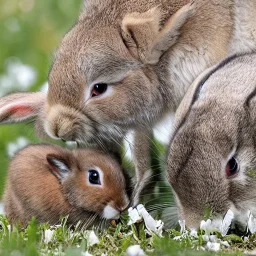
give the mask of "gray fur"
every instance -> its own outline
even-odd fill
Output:
[[[192,84],[176,113],[176,129],[170,143],[167,165],[167,176],[176,196],[180,217],[185,219],[188,226],[197,227],[202,219],[205,208],[210,208],[214,217],[221,218],[229,208],[234,211],[236,215],[245,214],[249,209],[256,214],[256,177],[252,174],[256,169],[256,153],[255,126],[256,110],[255,106],[256,98],[256,52],[232,57],[224,61],[219,65],[206,72]],[[236,176],[227,178],[225,168],[229,159],[234,156],[239,164],[239,172]]]

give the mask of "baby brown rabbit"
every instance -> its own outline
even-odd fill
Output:
[[[20,222],[25,225],[34,215],[39,222],[48,222],[51,224],[57,224],[61,216],[69,215],[67,223],[72,224],[80,221],[87,226],[93,224],[98,223],[101,218],[110,219],[117,219],[122,211],[128,206],[129,202],[128,196],[126,192],[127,184],[123,171],[119,163],[112,155],[103,153],[94,149],[79,149],[71,151],[54,145],[31,145],[19,151],[10,162],[10,164],[4,196],[5,211],[9,220],[11,223]]]
[[[210,209],[213,218],[221,219],[230,208],[238,219],[248,216],[248,210],[256,217],[256,142],[255,138],[256,130],[256,53],[246,53],[228,58],[216,66],[205,72],[193,83],[189,89],[176,113],[175,125],[176,129],[170,143],[167,168],[167,176],[175,194],[179,212],[180,218],[185,220],[188,227],[194,228],[198,227],[206,209]]]

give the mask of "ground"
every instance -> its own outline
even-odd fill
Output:
[[[123,217],[121,222],[115,227],[110,226],[107,230],[101,231],[93,227],[94,233],[90,230],[79,230],[79,224],[72,228],[69,228],[65,225],[66,221],[65,217],[59,225],[51,226],[47,224],[37,224],[35,220],[32,220],[26,229],[16,226],[10,226],[6,217],[0,215],[0,255],[12,255],[19,256],[24,255],[28,256],[45,255],[67,255],[74,256],[79,255],[83,256],[96,255],[102,256],[121,255],[137,256],[148,255],[178,255],[182,256],[205,255],[244,255],[244,252],[250,252],[256,245],[256,236],[247,234],[247,236],[227,235],[223,238],[220,233],[208,236],[212,242],[206,242],[205,236],[205,231],[201,230],[194,234],[186,230],[181,233],[177,229],[165,230],[162,238],[152,232],[150,235],[143,222],[127,226],[127,216]],[[128,249],[131,245],[139,245],[142,250],[136,254],[136,251]],[[220,250],[215,252],[216,248],[214,245],[220,242]]]

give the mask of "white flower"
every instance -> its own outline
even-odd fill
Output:
[[[249,240],[249,237],[248,236],[244,236],[244,240],[245,242]]]
[[[250,213],[248,223],[248,228],[249,230],[252,234],[256,232],[256,217],[255,219],[251,212]]]
[[[128,210],[129,221],[128,221],[127,225],[130,225],[138,222],[142,220],[142,218],[139,214],[137,209],[135,208],[130,207]]]
[[[229,247],[230,247],[229,243],[226,241],[220,241],[221,245],[222,245],[228,248]]]
[[[91,254],[87,251],[83,252],[81,252],[81,256],[94,256]]]
[[[210,241],[213,242],[217,242],[217,236],[215,235],[210,235],[209,238]]]
[[[174,240],[181,241],[182,240],[182,236],[176,236],[172,239]]]
[[[91,231],[88,237],[88,246],[92,246],[99,243],[100,242],[98,237],[96,235],[94,231]]]
[[[234,213],[229,209],[226,214],[222,222],[220,230],[223,237],[224,236],[227,234],[227,233],[230,227],[231,223],[234,218]]]
[[[0,96],[2,96],[12,91],[16,90],[23,91],[27,91],[35,82],[37,78],[37,73],[33,67],[23,64],[18,58],[12,57],[6,60],[6,73],[0,76],[0,86],[1,90],[0,92]]]
[[[183,233],[185,230],[185,220],[179,220],[178,222],[180,226],[180,233]]]
[[[7,151],[9,156],[12,157],[13,157],[16,152],[20,149],[28,145],[29,143],[29,141],[24,137],[20,137],[14,142],[12,142],[7,145]]]
[[[129,256],[144,256],[146,255],[143,250],[144,249],[141,249],[140,245],[131,245],[133,246],[129,246],[126,251],[126,252],[128,255]]]
[[[206,242],[210,241],[209,240],[209,235],[202,235],[202,239]]]
[[[210,251],[218,252],[220,249],[220,243],[212,242],[207,242],[206,249]]]
[[[191,237],[197,238],[198,236],[197,230],[195,229],[191,229],[190,234]]]
[[[46,229],[48,230],[45,230],[44,237],[44,241],[47,245],[50,241],[51,243],[52,237],[53,239],[54,230]]]
[[[159,236],[160,236],[161,238],[164,224],[161,220],[154,220],[154,218],[150,215],[142,204],[141,204],[137,206],[138,213],[143,217],[145,224],[146,227],[149,232],[153,232]]]
[[[209,218],[207,221],[201,221],[200,228],[202,230],[204,230],[206,235],[209,235],[214,232],[219,231],[220,231],[220,222],[219,220],[215,220],[211,221]]]

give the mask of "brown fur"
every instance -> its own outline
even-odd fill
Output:
[[[19,222],[26,224],[34,216],[41,222],[48,222],[51,224],[55,224],[59,222],[61,216],[69,215],[68,223],[73,224],[80,221],[87,226],[98,222],[103,213],[104,207],[108,204],[120,212],[126,208],[128,203],[128,198],[126,192],[126,182],[121,167],[113,157],[102,152],[91,149],[80,149],[72,151],[51,145],[31,145],[18,152],[12,160],[10,164],[4,196],[5,209],[7,216],[11,223]],[[70,169],[70,174],[62,180],[58,180],[58,176],[54,175],[56,172],[46,159],[48,155],[53,155],[64,161]],[[87,171],[96,167],[98,167],[104,172],[103,187],[95,186],[88,184]]]

